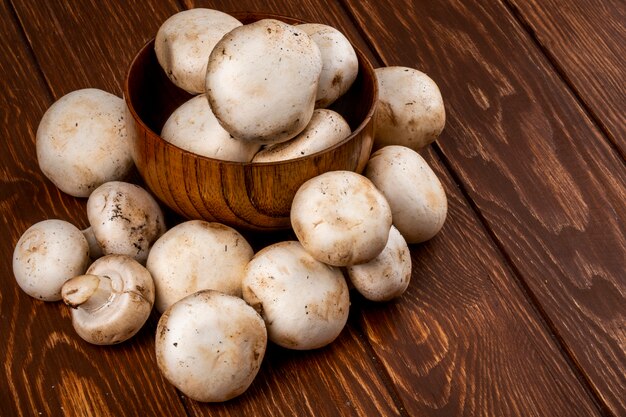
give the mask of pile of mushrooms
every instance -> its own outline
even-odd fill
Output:
[[[374,150],[363,174],[345,171],[326,172],[302,184],[293,201],[290,216],[296,240],[275,243],[255,253],[242,234],[226,225],[199,220],[186,221],[166,230],[166,220],[158,203],[147,190],[124,181],[133,165],[123,100],[96,88],[79,90],[62,97],[45,112],[37,132],[36,151],[41,170],[60,190],[76,197],[88,197],[85,210],[90,226],[82,230],[63,220],[45,220],[31,226],[16,243],[12,267],[18,284],[28,295],[43,301],[63,300],[72,310],[72,323],[78,335],[90,344],[107,345],[123,342],[138,333],[155,306],[160,315],[154,347],[158,365],[165,378],[192,399],[205,402],[226,401],[245,392],[259,371],[269,341],[286,348],[300,350],[322,348],[335,340],[345,326],[350,308],[350,287],[366,299],[379,302],[392,300],[406,292],[412,275],[409,245],[431,240],[442,228],[447,214],[447,196],[437,176],[418,152],[439,137],[446,121],[442,97],[434,81],[418,70],[400,66],[376,69],[379,91]],[[322,24],[290,25],[270,18],[245,25],[223,12],[198,8],[178,13],[163,23],[156,36],[155,51],[162,68],[173,83],[196,96],[174,111],[162,129],[162,137],[182,148],[209,157],[238,162],[267,162],[302,157],[332,146],[351,134],[343,116],[326,108],[349,89],[358,74],[357,57],[348,39],[336,29]]]

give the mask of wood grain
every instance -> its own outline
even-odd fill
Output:
[[[402,65],[421,68],[439,83],[448,109],[448,125],[438,144],[447,163],[452,169],[519,277],[542,313],[602,405],[614,415],[626,415],[626,333],[626,283],[624,274],[626,253],[626,174],[622,160],[589,119],[527,34],[522,31],[507,9],[499,3],[447,2],[430,3],[404,1],[393,6],[376,2],[358,2],[349,0],[348,4],[360,26],[367,28],[368,38],[387,65]]]
[[[425,156],[442,182],[448,196],[449,212],[443,230],[432,240],[424,244],[410,246],[413,270],[408,291],[398,301],[387,304],[362,303],[361,324],[375,352],[387,370],[410,416],[581,416],[601,415],[582,384],[578,381],[523,291],[515,283],[515,278],[496,247],[488,243],[490,238],[433,151],[428,151]]]
[[[31,224],[49,218],[61,218],[82,227],[87,224],[83,201],[63,195],[39,172],[34,147],[35,133],[40,117],[53,100],[22,36],[11,9],[3,1],[0,5],[2,43],[0,47],[0,83],[2,116],[0,150],[1,159],[0,224],[5,237],[0,242],[0,278],[0,334],[5,342],[0,345],[0,357],[4,358],[0,382],[0,414],[8,416],[66,415],[71,416],[132,415],[186,415],[177,394],[154,370],[156,365],[151,347],[155,325],[154,319],[129,343],[106,349],[89,345],[78,337],[72,328],[68,308],[60,303],[45,303],[32,299],[18,289],[11,269],[13,248],[19,237]],[[163,404],[152,402],[143,405],[140,400],[143,396],[162,399]]]
[[[414,269],[413,280],[425,279],[439,286],[420,288],[421,294],[412,283],[408,294],[396,305],[401,306],[380,317],[386,306],[363,312],[363,325],[368,338],[390,375],[406,410],[412,415],[544,415],[549,408],[550,415],[592,415],[597,413],[593,403],[559,354],[558,348],[542,328],[541,320],[518,287],[504,260],[498,256],[497,250],[488,244],[489,239],[441,165],[430,157],[429,162],[434,163],[439,175],[447,180],[447,193],[453,193],[455,204],[443,234],[435,240],[443,246],[424,256],[419,255],[421,246],[412,248],[414,261],[423,261]],[[343,29],[351,40],[359,43],[359,35],[340,9],[312,1],[289,11],[306,20],[318,20]],[[475,293],[484,294],[484,301],[472,303],[464,310],[466,294],[464,290],[469,286]],[[398,42],[388,28],[380,27],[374,33],[385,42]],[[421,16],[415,10],[398,8],[410,12],[403,18],[408,28],[418,23],[409,21],[410,16]],[[552,385],[551,376],[542,376],[543,372],[561,375],[563,384]],[[255,1],[247,1],[236,5],[254,10]],[[415,371],[424,360],[432,365],[419,372]],[[215,3],[198,1],[195,6],[214,7]],[[454,224],[460,210],[465,225]],[[433,297],[435,306],[424,303],[425,296]],[[318,11],[331,9],[328,16],[319,16]],[[547,368],[543,360],[548,358],[555,361]],[[431,313],[421,323],[423,310]],[[533,383],[543,379],[538,388],[531,388]],[[512,307],[507,308],[501,305],[503,299]],[[462,306],[450,313],[449,306]],[[440,357],[445,357],[444,364],[438,365]],[[517,331],[513,334],[508,333],[513,326]],[[545,387],[556,390],[547,394]],[[423,346],[423,350],[416,351],[415,346]],[[526,340],[526,344],[520,345],[519,339]],[[528,358],[541,358],[536,363]],[[454,236],[446,239],[446,231]],[[527,396],[525,402],[516,400]],[[430,333],[431,326],[438,330]],[[408,52],[417,50],[414,46]]]
[[[623,60],[626,55],[626,3],[618,0],[561,0],[535,1],[505,0],[513,8],[520,19],[529,29],[577,95],[590,110],[593,116],[607,133],[611,141],[619,148],[622,158],[626,159],[626,89],[624,81],[626,77],[626,67]]]
[[[425,155],[441,177],[450,199],[450,216],[442,233],[429,243],[411,248],[414,270],[409,292],[396,302],[376,306],[354,297],[350,323],[336,342],[327,348],[310,352],[293,352],[271,346],[259,377],[242,397],[220,405],[203,405],[183,397],[184,411],[173,389],[160,377],[153,362],[154,317],[134,342],[110,350],[85,346],[74,337],[68,321],[57,320],[62,306],[39,303],[34,310],[32,301],[18,290],[10,278],[0,283],[0,303],[3,319],[9,314],[13,324],[0,330],[14,341],[7,350],[7,379],[1,378],[0,403],[8,405],[9,415],[34,414],[40,408],[44,414],[61,414],[71,408],[78,415],[300,415],[304,416],[371,415],[597,416],[601,414],[535,309],[474,212],[454,181],[463,171],[448,172],[433,153]],[[120,93],[125,68],[134,54],[178,4],[154,0],[128,11],[121,2],[98,4],[94,2],[14,4],[45,79],[56,97],[79,87],[94,86]],[[16,53],[5,45],[25,45],[14,33],[0,51],[11,59],[5,72],[0,85],[30,94],[33,110],[16,101],[4,118],[22,118],[24,122],[2,133],[22,139],[2,145],[3,181],[12,186],[2,188],[3,220],[11,234],[12,242],[0,242],[0,251],[7,261],[19,234],[35,217],[52,212],[84,222],[83,203],[58,194],[40,175],[31,154],[24,167],[4,157],[29,153],[27,143],[45,107],[51,102],[41,78],[29,76],[39,71],[31,59],[25,68],[17,56],[28,56],[28,50]],[[308,1],[300,2],[242,0],[198,4],[225,10],[255,10],[292,15],[302,19],[332,24],[346,31],[350,39],[358,45],[364,44],[346,12],[335,2]],[[450,52],[447,70],[457,76],[484,74],[451,65],[465,62],[463,52]],[[492,186],[490,177],[501,178],[499,171],[475,171],[475,182]],[[390,27],[383,27],[375,36],[399,43]],[[489,194],[503,211],[502,221],[510,221],[509,205]],[[24,361],[46,347],[49,351],[42,363]],[[488,61],[496,75],[488,74],[487,81],[497,81],[501,62]],[[553,250],[548,257],[531,260],[539,264],[563,258]],[[511,98],[508,104],[523,109],[527,100]],[[464,20],[469,34],[483,23]],[[414,26],[419,12],[400,20]],[[436,50],[437,44],[426,37],[422,47]],[[545,68],[533,76],[549,79],[551,73]],[[604,322],[594,321],[589,323],[603,331]],[[26,323],[27,332],[22,334],[16,323]],[[5,261],[3,276],[13,277]],[[588,304],[595,309],[602,304],[597,300]],[[493,100],[476,89],[477,97]],[[583,175],[571,181],[585,181],[590,177]],[[463,132],[456,121],[452,132]],[[515,155],[503,159],[515,164]],[[455,102],[459,97],[444,91]],[[451,141],[448,131],[442,142]],[[411,14],[411,7],[398,10]],[[32,195],[48,196],[33,200]],[[411,39],[416,35],[401,33]]]
[[[13,4],[27,37],[54,97],[58,97],[80,88],[97,88],[122,96],[122,85],[129,64],[137,51],[150,39],[155,36],[159,26],[165,19],[179,10],[176,0],[168,0],[142,3],[141,7],[132,7],[125,2],[115,1],[104,4],[96,0],[88,0],[70,3],[55,1],[37,3],[15,0]]]

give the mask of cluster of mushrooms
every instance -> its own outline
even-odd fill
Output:
[[[44,220],[32,226],[21,236],[14,251],[13,268],[18,285],[30,296],[45,301],[63,300],[71,309],[73,326],[81,338],[96,345],[118,344],[135,335],[147,320],[154,305],[161,314],[156,333],[156,358],[163,376],[189,397],[202,402],[226,401],[246,391],[259,370],[268,340],[289,349],[317,349],[334,341],[347,321],[350,302],[348,282],[367,299],[382,302],[402,295],[411,277],[411,260],[408,244],[428,241],[442,228],[447,212],[446,194],[436,175],[417,152],[436,139],[445,125],[445,112],[438,86],[428,76],[412,68],[390,67],[375,70],[380,90],[376,122],[375,150],[363,175],[346,171],[330,171],[303,183],[292,202],[291,223],[298,240],[273,244],[255,253],[244,237],[230,226],[201,220],[188,220],[167,230],[162,210],[150,193],[138,186],[123,181],[133,166],[127,111],[123,99],[97,89],[74,90],[54,103],[42,117],[36,136],[37,158],[43,173],[66,194],[87,198],[87,216],[91,226],[82,231],[64,220]],[[159,61],[172,83],[197,95],[174,112],[163,128],[162,138],[190,151],[214,158],[241,161],[276,161],[314,153],[346,138],[351,130],[341,115],[326,108],[349,88],[359,71],[356,56],[347,38],[333,27],[319,24],[289,25],[271,18],[244,25],[225,13],[207,9],[193,9],[173,15],[160,27],[154,47]],[[284,77],[295,77],[288,89],[283,88]],[[268,103],[266,107],[245,105],[253,101]]]

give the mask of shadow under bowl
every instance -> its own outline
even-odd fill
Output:
[[[363,171],[371,153],[374,131],[373,116],[377,99],[377,87],[373,67],[362,52],[355,47],[359,63],[359,74],[348,92],[329,107],[344,116],[353,133],[339,144],[314,154],[286,161],[263,163],[245,163],[225,161],[205,157],[182,149],[164,140],[159,134],[164,124],[173,111],[193,96],[173,84],[159,65],[154,50],[154,38],[140,50],[130,65],[124,87],[124,95],[130,118],[134,121],[133,156],[139,172],[150,190],[166,205],[186,218],[220,222],[235,228],[250,230],[274,230],[290,228],[289,214],[293,197],[300,186],[308,180],[325,172],[336,170]],[[274,18],[291,24],[304,23],[296,19],[268,14],[233,13],[244,25],[264,18]]]

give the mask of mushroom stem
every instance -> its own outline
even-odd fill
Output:
[[[93,311],[103,306],[110,300],[112,292],[111,280],[108,276],[103,276],[87,274],[75,277],[67,281],[62,288],[62,295],[64,303],[73,308],[81,308],[89,311]]]
[[[91,227],[87,227],[86,229],[82,230],[82,232],[86,239],[88,243],[89,247],[89,255],[92,260],[98,259],[103,256],[102,250],[99,244]]]

